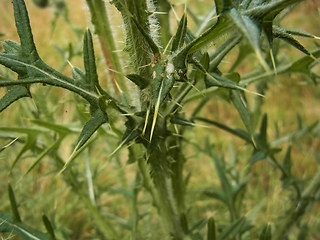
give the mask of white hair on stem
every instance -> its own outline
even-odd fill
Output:
[[[151,14],[148,16],[150,35],[151,37],[156,44],[161,47],[159,29],[160,31],[160,26],[158,20],[156,16],[157,10],[153,0],[146,0],[148,11]]]

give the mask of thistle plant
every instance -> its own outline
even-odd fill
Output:
[[[297,38],[319,39],[314,35],[304,31],[286,28],[280,23],[291,9],[299,4],[302,0],[227,0],[216,0],[212,3],[207,3],[210,10],[203,19],[185,5],[183,15],[176,19],[177,26],[174,32],[169,31],[172,20],[169,13],[175,13],[175,7],[167,0],[113,0],[108,3],[102,0],[86,0],[92,23],[92,29],[82,30],[82,43],[83,69],[72,65],[72,77],[52,68],[39,55],[34,40],[25,1],[13,0],[14,15],[20,43],[9,40],[3,41],[0,56],[0,64],[11,71],[8,76],[0,74],[0,87],[7,89],[0,101],[0,111],[7,111],[11,104],[23,98],[30,98],[33,94],[30,89],[33,85],[42,84],[46,88],[57,87],[74,94],[74,105],[83,123],[80,131],[71,126],[55,123],[52,117],[34,114],[34,119],[29,120],[32,127],[0,127],[4,139],[9,142],[0,147],[0,151],[7,152],[16,144],[23,144],[22,148],[10,163],[9,171],[12,175],[28,150],[35,154],[32,163],[26,170],[22,179],[31,174],[48,158],[53,164],[47,165],[49,174],[65,181],[92,219],[92,234],[86,239],[220,239],[290,239],[291,231],[317,199],[320,187],[320,170],[310,179],[302,179],[295,176],[292,170],[291,150],[293,141],[306,135],[318,136],[319,121],[307,126],[300,119],[297,130],[286,136],[268,137],[268,114],[263,112],[264,95],[275,77],[302,73],[316,86],[320,78],[315,69],[320,55],[320,48],[309,51]],[[256,214],[262,208],[259,204],[248,212],[244,210],[250,174],[255,162],[267,161],[280,173],[283,190],[290,193],[289,207],[281,214],[285,217],[280,221],[255,224]],[[202,196],[221,203],[228,213],[223,222],[217,215],[195,219],[190,209],[196,207],[188,199],[188,176],[185,169],[189,148],[213,161],[221,187],[212,186],[202,191]],[[97,178],[107,162],[116,159],[120,163],[126,150],[128,163],[136,165],[135,177],[130,187],[123,184],[123,196],[131,205],[128,220],[104,212],[101,202],[102,191],[109,186],[98,185]],[[18,235],[25,239],[72,239],[72,237],[56,227],[59,223],[43,214],[43,225],[35,226],[19,215],[19,202],[12,182],[7,188],[12,212],[0,211],[0,232]],[[240,140],[249,153],[245,159],[237,159],[234,148],[230,147],[230,162],[210,139],[210,131],[203,145],[188,138],[188,132],[203,127],[217,128]],[[244,127],[240,129],[204,116],[203,109],[218,96],[232,105]],[[116,44],[106,7],[117,9],[124,25],[126,59],[121,59],[116,48]],[[93,40],[97,36],[111,85],[104,87],[98,74],[96,51]],[[99,142],[112,148],[107,157],[99,159],[94,172],[89,154]],[[78,138],[68,159],[64,159],[59,151],[66,138],[76,133]],[[285,61],[281,58],[282,48],[288,44],[305,54],[298,59]],[[223,65],[223,59],[234,53],[232,49],[239,49],[227,71]],[[255,70],[244,74],[238,68],[250,59]],[[65,18],[75,32],[80,32],[70,21],[66,10],[59,8],[55,11],[64,11]],[[150,213],[141,213],[145,201],[141,196],[146,197]],[[289,143],[282,161],[280,153],[284,142]],[[47,7],[50,1],[33,1],[41,7]],[[189,28],[190,17],[196,26],[195,31]],[[239,162],[246,166],[245,170],[237,168]],[[16,73],[16,79],[10,78],[12,72]],[[86,159],[84,165],[78,162],[82,158]],[[71,61],[71,53],[65,63]],[[249,103],[248,98],[253,99],[254,104]],[[124,67],[125,62],[129,62],[129,67]],[[43,108],[49,108],[44,101]]]

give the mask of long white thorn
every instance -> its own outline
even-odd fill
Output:
[[[153,119],[151,130],[150,137],[150,142],[152,141],[152,137],[153,137],[154,130],[156,123],[158,113],[160,105],[160,100],[163,86],[163,82],[162,80],[160,90],[158,96],[157,102],[156,103],[155,110],[154,114]]]
[[[146,117],[144,127],[142,132],[142,136],[146,135],[145,134],[145,133],[148,123],[150,112],[150,108],[148,108],[146,113]]]

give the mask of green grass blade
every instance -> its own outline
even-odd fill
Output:
[[[260,235],[259,240],[270,240],[272,239],[271,228],[271,227],[268,223],[263,229]]]
[[[207,224],[207,240],[216,240],[216,231],[215,222],[213,217],[210,217]]]
[[[244,218],[240,218],[234,222],[229,226],[225,229],[224,229],[222,233],[221,232],[217,238],[217,240],[224,240],[231,239],[236,235],[240,233],[241,233],[241,229],[244,224],[246,221],[247,220],[243,217]]]
[[[46,215],[43,215],[42,218],[44,224],[47,231],[50,236],[50,240],[56,240],[56,239],[53,227],[50,221]]]
[[[42,152],[39,155],[33,162],[32,164],[27,170],[24,175],[24,176],[28,174],[44,157],[52,151],[58,148],[62,140],[62,138],[60,138],[56,141]]]
[[[11,208],[11,209],[13,216],[13,221],[17,223],[21,223],[21,218],[19,213],[18,208],[15,197],[13,190],[10,184],[8,184],[8,192]]]

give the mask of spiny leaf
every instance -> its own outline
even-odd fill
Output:
[[[81,68],[76,67],[72,67],[72,75],[74,79],[81,83],[81,82],[85,82],[87,81],[86,76],[86,72],[81,69]]]
[[[69,158],[65,163],[59,173],[60,174],[67,170],[67,169],[80,154],[92,143],[96,140],[96,136],[91,138],[88,141],[82,145],[82,147],[81,147],[76,150],[74,150]]]
[[[141,90],[146,88],[149,84],[149,80],[148,80],[141,76],[137,74],[129,74],[127,75],[126,76],[126,77],[138,86]]]
[[[21,223],[21,218],[19,213],[18,208],[15,197],[13,190],[10,184],[8,184],[8,192],[11,208],[11,209],[13,216],[13,221],[17,223]]]
[[[95,56],[93,44],[92,37],[90,30],[88,29],[85,34],[84,39],[83,47],[84,63],[86,74],[86,79],[87,81],[90,85],[90,90],[92,91],[96,91],[96,86],[98,86],[99,85],[98,80],[97,70],[96,69]]]
[[[101,125],[107,122],[108,122],[108,114],[99,109],[97,109],[92,115],[91,119],[87,122],[83,128],[81,133],[78,139],[78,141],[76,145],[75,150],[76,151],[83,146],[96,131]]]
[[[200,62],[197,62],[194,58],[192,62],[193,63],[194,63],[196,67],[206,74],[207,78],[205,79],[206,81],[206,87],[220,87],[232,89],[235,89],[243,91],[260,96],[262,96],[261,94],[250,91],[245,88],[242,87],[235,82],[230,80],[227,78],[218,74],[211,72],[212,73],[207,72]],[[234,74],[230,76],[236,76],[238,82],[240,79],[240,78],[239,74],[234,75]]]
[[[209,71],[210,58],[208,52],[205,52],[202,56],[200,60],[200,63],[203,67],[205,71]],[[204,81],[205,83],[206,75],[203,71],[202,72],[199,68],[196,73],[195,79],[196,77],[196,82],[200,81]]]
[[[246,11],[245,12],[246,15],[259,19],[261,19],[263,18],[269,14],[273,15],[274,17],[281,12],[281,11],[290,6],[298,3],[304,0],[280,0],[278,1],[270,1],[269,3],[263,4],[258,4],[258,6],[254,6]],[[253,2],[257,2],[259,1],[255,1]]]
[[[228,16],[231,18],[234,23],[242,32],[248,40],[251,46],[254,50],[256,54],[259,61],[266,71],[269,71],[269,68],[264,59],[262,55],[262,52],[260,46],[260,38],[261,30],[259,26],[258,27],[258,22],[253,19],[252,19],[245,15],[243,15],[235,9],[231,9],[228,13]]]
[[[242,36],[237,34],[237,35],[234,34],[229,38],[220,46],[218,48],[213,54],[211,57],[209,72],[215,72],[217,68],[223,59],[230,51],[232,49],[241,41]],[[248,52],[247,53],[246,51],[245,56],[247,56]],[[240,55],[241,51],[239,54]]]
[[[240,116],[246,128],[251,136],[252,136],[253,131],[252,127],[252,123],[250,115],[250,112],[246,104],[238,91],[232,90],[230,93],[230,97]]]
[[[296,29],[290,29],[286,28],[285,31],[290,34],[297,36],[305,37],[309,38],[320,39],[320,37],[317,36],[305,31]]]
[[[216,24],[215,24],[210,28],[198,37],[191,42],[181,50],[180,55],[188,54],[186,55],[188,55],[193,53],[208,45],[211,42],[222,36],[228,32],[232,32],[234,31],[234,27],[230,19],[225,17],[220,17],[217,22]]]
[[[0,232],[5,233],[13,233],[22,237],[23,239],[28,240],[50,240],[50,238],[48,235],[38,231],[22,223],[18,223],[14,222],[12,216],[0,211]]]
[[[229,127],[228,126],[221,123],[217,122],[216,121],[203,118],[199,117],[195,117],[191,119],[195,120],[202,121],[206,123],[211,124],[217,127],[234,135],[244,140],[249,143],[252,143],[251,137],[250,136],[246,131],[238,129],[233,129]]]
[[[315,61],[313,57],[309,56],[305,56],[297,60],[289,65],[285,72],[288,73],[294,72],[298,72],[309,73],[311,64]],[[315,58],[319,58],[320,56],[320,49],[314,50],[316,51],[311,52],[311,55],[315,57]]]
[[[319,58],[320,56],[320,49],[317,49],[313,51],[312,50],[311,55],[304,56],[300,58],[293,62],[283,66],[278,66],[277,73],[278,75],[295,73],[297,72],[305,74],[310,77],[310,72],[312,67],[315,62],[315,58]],[[244,77],[243,78],[240,82],[241,85],[244,86],[256,81],[267,79],[274,76],[276,74],[268,72],[270,73],[261,74],[261,72],[256,75]]]
[[[39,57],[34,42],[30,24],[28,14],[25,3],[23,0],[13,0],[14,13],[15,17],[16,26],[19,36],[23,53],[33,62],[40,58]]]
[[[213,217],[210,217],[207,224],[207,240],[216,240],[216,231],[215,222]]]
[[[31,97],[30,91],[25,87],[23,86],[15,86],[4,95],[0,100],[0,113],[14,102],[21,98],[26,97]]]
[[[283,40],[284,40],[290,44],[294,47],[296,48],[307,55],[311,55],[311,53],[298,41],[292,36],[292,34],[287,32],[286,29],[277,26],[273,26],[273,35],[275,38],[279,38]]]
[[[8,40],[4,41],[3,45],[3,49],[4,49],[6,53],[17,54],[18,54],[22,52],[21,45],[18,43],[12,40]]]
[[[187,30],[187,17],[186,13],[184,13],[179,23],[177,31],[173,39],[172,43],[172,47],[171,51],[173,51],[173,52],[182,47],[185,41],[186,34]]]

